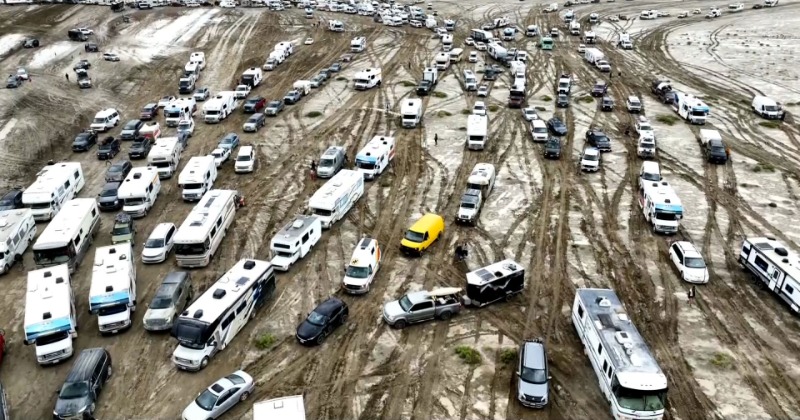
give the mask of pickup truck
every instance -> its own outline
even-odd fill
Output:
[[[466,190],[462,196],[456,218],[456,222],[472,225],[476,225],[480,216],[483,199],[482,194],[480,190],[471,188]]]
[[[433,88],[433,83],[429,80],[422,80],[419,84],[416,89],[416,92],[418,96],[424,96],[429,94]]]
[[[672,104],[674,101],[674,96],[672,90],[671,82],[668,80],[654,80],[651,85],[651,91],[662,103],[667,104]]]
[[[461,288],[449,287],[426,291],[410,292],[398,300],[386,303],[383,308],[383,319],[390,326],[401,329],[410,324],[436,319],[448,320],[455,314],[459,313],[462,309]]]

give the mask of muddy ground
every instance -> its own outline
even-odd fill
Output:
[[[484,64],[459,63],[448,71],[437,87],[438,95],[426,97],[424,126],[409,131],[399,128],[399,100],[414,96],[413,87],[441,45],[429,30],[378,26],[370,18],[337,14],[348,30],[338,35],[310,25],[297,8],[278,13],[255,9],[164,9],[128,12],[131,23],[99,6],[25,6],[0,8],[0,64],[9,72],[24,64],[34,79],[17,90],[0,90],[0,187],[27,186],[48,159],[82,161],[87,180],[81,198],[99,193],[105,166],[91,154],[72,154],[70,140],[102,107],[115,106],[126,120],[137,117],[140,106],[177,91],[178,76],[191,51],[205,51],[209,65],[198,83],[215,91],[232,88],[245,67],[260,66],[277,41],[299,42],[295,54],[255,90],[269,99],[282,97],[296,79],[310,77],[345,53],[353,35],[367,36],[369,48],[325,85],[269,122],[258,134],[242,134],[243,142],[259,146],[258,167],[253,175],[234,175],[231,162],[222,167],[216,187],[240,189],[249,200],[210,266],[195,273],[198,289],[204,290],[236,261],[246,257],[268,259],[271,234],[304,208],[308,198],[322,183],[308,178],[306,166],[329,145],[346,145],[351,158],[373,134],[395,135],[399,152],[390,170],[367,186],[365,196],[346,218],[325,235],[310,257],[279,277],[277,298],[202,373],[179,373],[169,360],[176,340],[143,331],[139,310],[132,330],[115,337],[101,337],[86,307],[91,264],[84,264],[74,277],[80,328],[77,350],[103,345],[112,352],[116,373],[98,405],[97,418],[175,418],[204,386],[240,367],[258,379],[254,400],[304,393],[309,419],[572,419],[609,417],[608,409],[568,316],[576,287],[611,287],[617,291],[669,379],[669,419],[782,419],[800,416],[799,323],[775,298],[754,286],[735,262],[743,235],[772,235],[799,248],[800,131],[791,118],[777,128],[766,126],[748,110],[752,96],[763,92],[788,105],[800,100],[795,46],[787,37],[800,28],[798,3],[787,2],[774,9],[750,10],[709,21],[698,15],[682,21],[674,17],[679,11],[708,6],[702,1],[662,2],[637,1],[574,6],[585,27],[590,10],[601,13],[600,44],[615,67],[611,91],[619,106],[615,112],[600,113],[596,101],[579,101],[601,75],[586,65],[576,51],[579,38],[562,35],[552,53],[537,50],[534,38],[518,37],[511,45],[528,50],[528,102],[550,118],[557,74],[568,71],[578,78],[572,106],[562,114],[570,129],[561,161],[544,161],[519,111],[506,108],[507,75],[494,82],[489,100],[491,144],[485,152],[464,151],[466,115],[476,98],[464,94],[462,69],[482,70]],[[661,169],[677,190],[687,211],[679,236],[698,244],[710,265],[712,281],[699,289],[696,305],[687,305],[686,290],[667,261],[668,238],[653,235],[640,214],[633,189],[640,164],[633,141],[622,134],[634,118],[621,109],[626,95],[640,94],[658,135]],[[526,291],[511,302],[465,312],[453,320],[392,331],[380,319],[381,304],[409,290],[463,284],[463,272],[509,257],[528,268]],[[25,271],[15,270],[2,278],[0,324],[6,331],[10,349],[0,374],[10,397],[13,418],[47,418],[70,363],[44,369],[36,364],[33,349],[23,346]],[[698,127],[657,121],[673,112],[649,95],[649,84],[655,74],[670,78],[676,86],[705,97],[713,112],[708,125],[721,131],[733,149],[733,162],[721,167],[704,163],[695,137]],[[501,354],[534,336],[547,341],[553,380],[551,405],[540,412],[516,404],[512,365]],[[541,5],[512,1],[491,3],[434,1],[439,17],[457,18],[456,42],[460,47],[469,30],[495,17],[508,16],[520,26],[563,27],[557,14],[541,14]],[[319,348],[301,348],[293,338],[295,326],[319,301],[334,293],[350,304],[350,321]],[[369,295],[351,298],[338,292],[343,266],[361,235],[376,237],[384,248],[382,267]],[[456,227],[451,222],[469,171],[478,162],[494,163],[499,178],[477,227]],[[397,245],[406,226],[429,210],[446,216],[446,234],[424,258],[411,260],[399,255]],[[66,30],[79,25],[90,25],[102,50],[120,53],[122,62],[110,63],[90,54],[95,89],[82,91],[63,77],[84,54],[81,44],[66,41]],[[586,127],[601,125],[615,142],[599,174],[580,174],[576,169]],[[180,201],[175,179],[166,182],[155,208],[138,226],[140,242],[159,221],[181,223],[192,206]],[[239,130],[246,117],[239,113],[218,125],[199,124],[183,158],[209,153],[223,133]],[[162,277],[176,267],[173,260],[157,266],[138,266],[139,302],[148,302]],[[370,65],[383,67],[383,88],[355,93],[350,80],[355,72]],[[671,11],[672,16],[651,21],[606,21],[611,14],[635,15],[652,8]],[[483,356],[481,364],[465,365],[453,351],[458,345],[472,346]],[[466,266],[452,264],[453,244],[466,241],[472,251]],[[616,31],[629,30],[637,47],[631,52],[613,48]],[[112,215],[105,215],[96,245],[108,245]],[[278,339],[270,350],[257,350],[253,339],[269,333]],[[37,50],[22,50],[17,42],[35,34],[43,43]],[[227,418],[251,418],[250,402],[237,406]],[[32,256],[25,254],[25,269],[33,269]],[[301,45],[310,35],[315,45]]]

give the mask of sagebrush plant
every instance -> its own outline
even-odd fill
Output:
[[[481,354],[475,349],[469,346],[462,345],[455,348],[455,353],[467,364],[472,365],[481,364],[482,360]]]
[[[255,338],[255,345],[258,349],[263,350],[269,349],[276,343],[277,339],[273,334],[269,333],[264,333]]]

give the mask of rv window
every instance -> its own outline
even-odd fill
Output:
[[[582,305],[579,304],[578,307],[578,314],[581,319],[584,317],[584,310],[582,306]]]
[[[794,290],[792,286],[787,284],[784,288],[784,289],[789,295],[793,294]]]
[[[215,227],[211,230],[210,235],[211,237],[215,237],[217,230],[217,228]]]
[[[781,273],[782,272],[776,269],[772,274],[773,279],[778,279]]]
[[[598,355],[602,355],[602,349],[603,351],[602,344],[601,342],[599,345],[598,343],[598,346],[597,351]]]
[[[7,246],[8,248],[12,248],[13,246],[13,238],[9,238],[7,241]]]
[[[76,180],[79,179],[79,171],[75,171],[74,176],[74,177]]]
[[[15,242],[18,243],[20,242],[24,232],[21,230],[19,231],[18,231],[16,236],[15,238]]]
[[[309,238],[309,234],[308,232],[304,234],[302,238],[302,242],[305,244],[308,240]]]
[[[216,227],[220,227],[222,223],[222,217],[220,217],[217,222],[216,225]]]
[[[236,315],[239,315],[247,306],[247,301],[243,301],[241,305],[236,309]]]
[[[70,181],[68,180],[64,183],[64,188],[67,189],[65,188],[69,188],[70,184]]]
[[[603,371],[605,372],[607,371],[609,366],[608,365],[608,361],[604,360],[603,365]]]
[[[80,236],[77,236],[73,241],[75,247],[77,247],[79,245],[80,241]]]
[[[756,256],[754,260],[755,265],[759,267],[762,271],[766,272],[769,268],[769,264],[759,256]]]
[[[222,321],[221,326],[224,329],[228,327],[231,324],[235,317],[235,314],[230,314],[227,318]]]
[[[95,217],[96,215],[96,209],[93,208],[91,212],[92,216]]]
[[[613,368],[609,366],[607,373],[608,378],[611,379],[611,378],[613,374]]]

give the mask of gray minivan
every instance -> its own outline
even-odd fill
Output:
[[[171,272],[165,277],[157,291],[144,316],[143,321],[144,328],[149,331],[163,331],[171,329],[175,319],[189,304],[192,300],[194,294],[191,283],[191,276],[188,272],[182,271],[177,272]]]
[[[546,350],[544,345],[541,339],[523,341],[519,353],[519,363],[517,372],[518,382],[517,388],[518,392],[518,399],[523,406],[534,408],[543,408],[548,404],[549,398],[549,382],[550,378]]]
[[[82,351],[77,358],[68,374],[64,384],[58,393],[58,397],[53,414],[53,419],[93,418],[98,396],[112,374],[112,362],[110,354],[103,348],[90,348]]]
[[[343,146],[331,146],[321,156],[316,170],[317,172],[317,176],[321,178],[328,178],[332,177],[344,167],[346,152]]]

